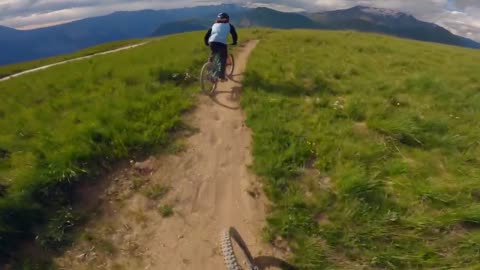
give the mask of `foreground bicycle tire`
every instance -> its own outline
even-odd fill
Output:
[[[214,63],[209,62],[203,65],[200,76],[201,89],[205,94],[210,95],[214,93],[217,87],[218,81],[218,79],[214,77],[215,67]]]
[[[221,235],[221,247],[224,258],[225,263],[227,270],[257,270],[258,268],[254,265],[252,256],[245,243],[236,229],[230,228],[223,231]],[[239,263],[238,258],[239,255],[243,255],[246,261],[245,263],[245,267],[242,267],[241,263]],[[236,254],[236,251],[240,251],[242,254]],[[239,248],[235,250],[234,245],[238,246]]]

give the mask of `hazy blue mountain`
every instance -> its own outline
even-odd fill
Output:
[[[453,34],[446,29],[435,24],[421,21],[411,15],[393,10],[376,8],[361,6],[357,6],[349,9],[332,11],[311,14],[307,15],[318,23],[318,27],[332,29],[350,29],[362,31],[373,32],[388,34],[406,38],[447,44],[475,48],[480,48],[480,44],[472,40],[461,37]]]
[[[0,34],[1,36],[5,35],[14,34],[20,32],[20,31],[15,29],[3,26],[0,26]]]
[[[216,14],[224,10],[233,14],[246,10],[246,8],[235,5],[218,5],[214,6],[207,6],[166,10],[147,10],[127,12],[116,12],[109,15],[84,19],[60,25],[37,29],[20,31],[4,27],[0,27],[0,37],[2,53],[0,55],[0,65],[30,60],[73,52],[80,49],[102,43],[118,40],[150,36],[160,25],[171,22],[188,19],[196,16],[214,18]]]
[[[254,8],[246,11],[234,20],[242,27],[258,26],[276,28],[290,29],[295,28],[316,28],[316,23],[311,19],[303,15],[294,13],[289,13],[281,12],[267,8]]]
[[[240,27],[247,27],[258,26],[289,29],[293,28],[346,29],[382,33],[407,38],[448,44],[473,48],[480,48],[480,44],[472,40],[455,35],[444,28],[434,24],[421,21],[408,14],[391,10],[359,6],[348,9],[310,14],[285,13],[266,8],[248,8],[237,5],[230,4],[166,10],[146,10],[127,12],[117,12],[104,16],[89,18],[55,26],[38,29],[22,31],[0,26],[0,39],[2,52],[0,56],[0,65],[30,60],[73,52],[80,49],[102,43],[118,40],[145,37],[153,35],[162,35],[206,29],[212,24],[216,14],[222,11],[230,13],[234,23]]]
[[[160,25],[153,33],[152,36],[161,36],[173,34],[177,33],[181,33],[208,29],[212,23],[211,24],[211,20],[199,19],[190,19],[186,20],[171,22]]]
[[[249,27],[258,26],[284,29],[301,28],[316,28],[316,23],[311,19],[300,14],[280,12],[278,11],[266,8],[255,8],[251,9],[238,10],[231,13],[232,23],[238,27]],[[158,27],[158,28],[153,34],[154,36],[158,36],[189,31],[193,31],[205,29],[206,31],[213,23],[213,18],[209,16],[202,18],[197,16],[197,18],[193,18],[189,20],[184,20],[166,23]]]

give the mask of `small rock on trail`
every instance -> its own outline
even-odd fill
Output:
[[[154,172],[155,171],[156,163],[157,159],[155,157],[151,156],[149,158],[142,162],[135,162],[133,166],[136,171],[143,174],[150,174]]]

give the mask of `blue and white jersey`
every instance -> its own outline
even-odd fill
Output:
[[[227,44],[228,37],[231,31],[231,27],[229,23],[216,23],[212,26],[212,30],[211,35],[209,39],[209,43],[213,42],[224,43],[222,44]]]
[[[233,39],[233,41],[236,45],[238,38],[238,36],[235,27],[229,23],[215,23],[209,30],[206,35],[205,38],[205,42],[207,45],[212,42],[219,43],[227,45],[228,39],[229,34],[231,34]]]

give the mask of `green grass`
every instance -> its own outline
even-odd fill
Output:
[[[302,269],[480,269],[480,128],[477,123],[480,116],[480,51],[405,40],[378,35],[349,32],[309,31],[274,31],[264,36],[249,60],[242,101],[253,135],[254,170],[265,179],[267,194],[275,205],[268,219],[266,238],[273,241],[279,236],[288,240],[294,254],[293,262]]]
[[[158,200],[164,197],[169,192],[170,188],[170,187],[165,186],[161,185],[155,185],[151,187],[149,187],[146,191],[145,189],[144,195],[148,198],[152,200]]]
[[[254,171],[265,179],[267,193],[274,205],[264,234],[272,242],[280,236],[288,241],[294,253],[293,262],[301,269],[472,269],[480,267],[480,189],[478,184],[480,172],[480,128],[476,123],[480,116],[480,51],[350,32],[250,30],[241,34],[242,39],[263,38],[249,60],[242,101],[253,135]],[[112,162],[127,157],[133,152],[143,152],[153,149],[175,152],[182,147],[174,145],[170,133],[182,127],[182,113],[192,107],[194,94],[197,89],[195,78],[208,53],[202,42],[203,32],[167,37],[136,49],[55,67],[0,83],[0,256],[8,255],[20,240],[37,238],[45,246],[60,246],[70,241],[69,231],[80,220],[70,208],[72,185],[84,177],[93,178]],[[164,195],[163,188],[153,188],[145,194],[152,198]],[[174,210],[166,204],[158,210],[160,214]],[[141,189],[138,180],[133,179],[133,189]],[[133,213],[144,223],[144,213]]]
[[[62,243],[71,226],[68,220],[76,220],[68,214],[62,218],[57,210],[70,204],[73,184],[86,177],[94,178],[114,161],[125,158],[134,152],[146,152],[167,149],[172,141],[172,132],[182,128],[182,113],[192,107],[195,94],[197,90],[196,76],[208,55],[208,49],[202,45],[203,32],[167,37],[152,42],[139,48],[54,67],[0,83],[0,257],[10,254],[17,243],[24,239],[33,239],[38,233],[45,243]],[[40,230],[38,224],[52,224]]]
[[[172,216],[174,213],[173,207],[172,206],[167,204],[168,205],[163,205],[158,208],[158,210],[162,217],[166,218]]]
[[[109,255],[114,255],[117,251],[117,247],[110,241],[101,237],[101,236],[93,234],[88,232],[85,232],[80,235],[79,239],[89,243],[89,244],[93,245],[96,249]]]
[[[125,40],[107,43],[98,45],[77,51],[75,53],[57,56],[31,61],[14,64],[0,66],[0,79],[8,76],[14,74],[27,70],[36,68],[42,66],[51,64],[67,60],[102,52],[117,49],[126,46],[134,44],[141,43],[143,40],[135,39],[130,40]]]

